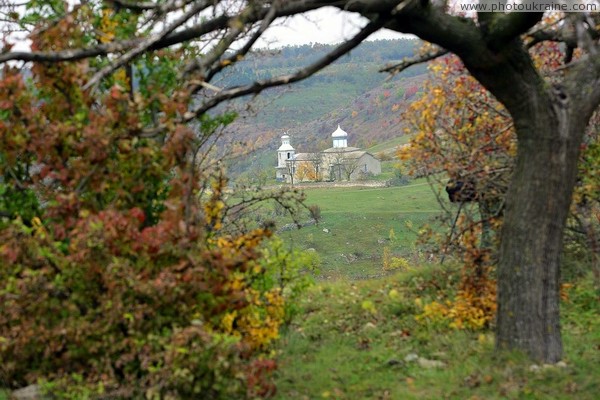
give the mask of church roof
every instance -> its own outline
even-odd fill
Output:
[[[284,144],[282,144],[278,149],[278,151],[294,151],[295,149],[288,143]]]
[[[346,137],[349,135],[342,129],[341,128],[339,124],[338,125],[337,129],[333,132],[331,136],[334,138],[341,137]]]
[[[354,151],[347,154],[345,154],[344,158],[349,159],[358,159],[362,157],[363,155],[368,154],[366,151]]]
[[[318,155],[314,153],[297,153],[294,157],[295,160],[300,161],[311,161],[316,160],[318,159]]]

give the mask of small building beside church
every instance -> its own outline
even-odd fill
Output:
[[[381,162],[370,153],[355,147],[348,147],[348,134],[339,126],[332,134],[332,147],[319,152],[311,153],[296,153],[290,142],[290,136],[286,134],[281,137],[282,143],[277,152],[278,163],[276,169],[276,180],[287,182],[314,181],[354,181],[381,174]]]

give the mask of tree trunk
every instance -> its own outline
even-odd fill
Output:
[[[576,179],[579,146],[584,128],[571,111],[561,106],[557,99],[551,100],[549,96],[534,107],[535,112],[515,120],[519,144],[514,174],[506,198],[506,210],[502,231],[498,270],[498,297],[497,346],[503,349],[518,349],[526,352],[536,361],[551,363],[559,361],[562,356],[562,345],[559,318],[559,265],[562,248],[563,233]]]

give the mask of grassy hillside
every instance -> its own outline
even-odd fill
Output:
[[[368,148],[367,150],[372,154],[376,155],[381,152],[387,153],[388,154],[393,155],[396,149],[400,146],[407,144],[410,140],[411,136],[407,135],[402,135],[382,142]]]
[[[389,89],[393,82],[423,74],[425,70],[425,66],[417,66],[404,72],[387,83],[389,75],[377,72],[385,65],[398,63],[403,58],[411,56],[420,45],[420,41],[411,39],[373,41],[363,43],[350,53],[316,74],[289,87],[268,90],[262,94],[263,101],[256,114],[247,125],[261,125],[279,129],[287,129],[299,127],[335,110],[348,105],[351,100],[385,84]],[[334,49],[335,45],[305,45],[284,47],[276,51],[261,51],[236,64],[228,74],[221,77],[214,83],[218,86],[245,85],[254,81],[292,73],[307,66]],[[406,90],[399,90],[400,97],[404,96]]]
[[[321,208],[322,219],[318,226],[305,227],[299,230],[286,231],[280,234],[287,242],[299,248],[307,249],[312,248],[320,255],[322,261],[321,274],[324,279],[335,279],[344,278],[357,279],[375,276],[382,273],[382,260],[384,249],[392,256],[414,259],[419,255],[414,245],[418,229],[441,210],[428,184],[422,181],[416,181],[407,186],[384,188],[322,188],[306,190],[308,205],[316,204]]]

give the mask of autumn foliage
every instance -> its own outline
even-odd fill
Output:
[[[443,188],[450,182],[471,183],[477,195],[475,201],[460,205],[458,214],[442,202],[446,212],[443,217],[450,233],[428,230],[423,232],[423,240],[435,242],[441,249],[444,259],[449,252],[463,260],[463,268],[461,286],[456,296],[444,303],[437,302],[424,306],[421,320],[436,319],[445,320],[455,328],[479,329],[489,326],[495,314],[495,285],[492,272],[494,242],[503,211],[503,199],[516,150],[516,143],[511,121],[506,111],[478,82],[467,73],[457,57],[449,56],[436,61],[430,67],[431,79],[427,82],[423,95],[411,104],[408,114],[411,125],[408,133],[415,134],[409,145],[399,150],[399,157],[408,163],[409,174],[426,177],[437,188]]]
[[[180,121],[192,100],[185,89],[177,89],[172,83],[177,53],[162,52],[139,59],[140,87],[132,94],[130,80],[121,69],[96,88],[82,89],[88,77],[88,61],[56,64],[34,63],[29,77],[15,67],[5,66],[0,81],[0,267],[0,377],[3,384],[15,388],[38,382],[55,395],[67,398],[221,398],[268,397],[276,392],[270,378],[276,366],[268,348],[289,316],[288,294],[276,278],[281,263],[268,259],[270,228],[231,229],[226,218],[226,178],[208,156],[200,158],[206,138],[219,126],[232,122],[233,114],[201,118],[195,128]],[[33,49],[61,47],[64,36],[76,40],[77,22],[66,18],[33,39]],[[105,15],[99,22],[108,27]]]
[[[411,125],[406,132],[414,135],[409,145],[398,150],[398,157],[404,161],[412,175],[427,177],[441,200],[446,195],[441,191],[446,185],[458,182],[471,184],[476,194],[474,201],[460,204],[458,208],[449,208],[447,201],[440,201],[446,212],[441,216],[449,231],[423,230],[422,240],[438,245],[444,259],[449,254],[456,256],[463,264],[462,280],[457,294],[450,300],[425,305],[420,318],[424,320],[445,320],[453,327],[477,329],[489,326],[493,321],[496,309],[496,290],[494,278],[497,239],[504,209],[504,201],[517,149],[512,119],[504,107],[469,74],[456,56],[446,56],[430,64],[430,79],[426,84],[424,94],[410,105],[407,115]],[[571,224],[578,226],[579,238],[591,251],[594,262],[593,268],[598,269],[598,203],[593,192],[598,190],[597,169],[595,165],[598,131],[593,122],[588,129],[587,142],[583,147],[580,171],[580,183],[576,188],[572,210]],[[533,59],[539,69],[552,79],[550,72],[560,66],[563,54],[558,46],[552,43],[532,47]]]

